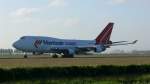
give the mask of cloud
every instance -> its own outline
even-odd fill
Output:
[[[80,24],[80,20],[77,18],[69,18],[64,21],[64,25],[65,27],[69,27],[78,26]]]
[[[17,17],[15,16],[20,17],[29,17],[33,15],[33,13],[37,12],[39,9],[37,8],[20,8],[11,13],[11,15]]]
[[[66,6],[68,4],[64,1],[66,0],[49,0],[49,6],[52,7],[53,7]]]
[[[71,17],[68,17],[64,18],[54,18],[49,20],[48,23],[48,24],[57,26],[66,27],[76,27],[80,25],[80,19],[78,18]],[[59,25],[58,26],[58,24],[59,24]]]
[[[123,4],[127,2],[127,0],[109,0],[109,2],[107,3],[112,4]]]
[[[34,13],[39,12],[39,8],[19,8],[11,12],[10,13],[10,18],[11,22],[15,23],[19,23],[30,22],[32,21],[33,17],[32,17]]]
[[[43,11],[47,10],[49,7],[59,7],[66,6],[67,5],[66,0],[47,0],[50,2],[45,6],[44,6],[36,8],[31,8],[25,7],[16,9],[12,11],[10,11],[10,14],[9,14],[12,21],[16,23],[17,23],[20,22],[18,23],[23,22],[28,22],[33,20],[35,16],[34,15],[42,12]],[[55,20],[50,22],[54,23],[58,22],[60,22]],[[67,25],[68,20],[66,23]],[[39,19],[38,17],[37,19]]]
[[[15,17],[13,16],[18,17],[29,17],[33,15],[34,13],[39,12],[41,11],[39,10],[44,10],[48,8],[47,5],[46,7],[36,8],[19,8],[11,12],[11,16]],[[65,6],[67,5],[66,0],[49,0],[48,6],[51,7],[59,7],[62,6],[60,7]]]

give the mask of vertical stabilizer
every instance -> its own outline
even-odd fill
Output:
[[[114,23],[110,22],[98,36],[97,36],[96,40],[96,44],[108,44],[110,41],[110,39],[113,28]]]

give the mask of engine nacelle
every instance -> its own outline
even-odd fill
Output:
[[[98,53],[106,50],[106,47],[102,45],[96,45],[95,52],[99,52]]]
[[[70,54],[75,54],[75,50],[71,49],[69,49],[68,52]]]

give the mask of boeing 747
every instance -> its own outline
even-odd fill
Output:
[[[116,42],[112,42],[110,39],[113,28],[114,23],[110,22],[98,36],[93,40],[81,40],[63,39],[55,38],[51,37],[39,36],[24,36],[22,37],[17,41],[13,43],[13,47],[24,52],[32,52],[35,56],[35,54],[52,53],[58,54],[62,55],[63,58],[73,58],[75,54],[82,52],[86,52],[93,51],[97,53],[103,52],[104,51],[112,46],[123,45],[134,44],[138,41],[136,40],[132,42],[122,41]],[[26,55],[23,57],[27,58],[27,55]],[[55,56],[56,58],[56,55]]]

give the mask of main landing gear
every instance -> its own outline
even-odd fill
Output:
[[[69,50],[62,50],[61,52],[52,54],[52,58],[56,58],[60,57],[65,58],[74,58],[74,53],[69,52]],[[44,53],[37,53],[33,52],[33,55],[40,55]],[[26,52],[24,55],[24,58],[28,58],[28,56]]]
[[[74,53],[70,53],[69,50],[61,50],[61,52],[57,54],[56,53],[52,55],[52,58],[57,58],[61,56],[63,58],[73,58],[74,57]]]
[[[66,54],[62,55],[62,58],[74,58],[74,55],[72,54]]]
[[[70,54],[68,50],[64,50],[63,53],[62,58],[73,58],[74,56],[74,54]]]
[[[57,54],[53,54],[52,57],[53,58],[58,58],[58,55]]]
[[[72,54],[65,54],[61,55],[62,58],[74,58],[74,55]],[[58,58],[59,56],[60,55],[55,54],[51,56],[53,57],[51,58]]]

